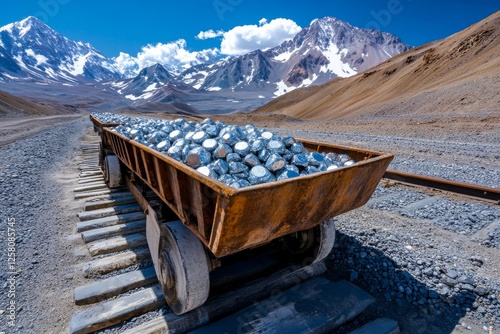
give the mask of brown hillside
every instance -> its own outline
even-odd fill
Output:
[[[433,42],[409,51],[386,61],[368,71],[349,78],[335,79],[323,85],[293,91],[278,98],[257,110],[261,112],[278,112],[303,119],[320,120],[377,116],[382,117],[421,115],[464,115],[484,111],[500,110],[500,11],[476,24],[443,40]]]
[[[45,105],[39,104],[23,99],[2,91],[0,91],[0,116],[16,116],[39,115],[47,115],[60,114],[57,109],[49,105]]]

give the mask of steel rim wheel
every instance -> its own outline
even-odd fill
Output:
[[[208,298],[210,288],[209,271],[208,263],[204,247],[197,237],[186,227],[180,221],[172,222],[166,224],[161,236],[159,251],[160,281],[166,301],[175,314],[180,315],[201,306]]]
[[[122,181],[120,163],[119,159],[114,155],[107,155],[104,160],[104,177],[106,182],[110,188],[115,188],[120,186]]]
[[[322,260],[329,255],[334,246],[336,229],[335,228],[335,223],[333,219],[330,219],[310,229],[289,234],[280,239],[281,247],[294,262],[300,262],[304,264],[311,264]]]

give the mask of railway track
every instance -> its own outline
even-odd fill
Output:
[[[443,179],[419,175],[392,170],[387,170],[383,177],[392,180],[409,185],[435,189],[466,196],[476,199],[488,201],[496,204],[500,204],[500,189],[498,189],[470,184],[451,181]]]
[[[82,309],[71,318],[70,333],[84,333],[99,332],[109,328],[114,332],[133,333],[182,333],[186,332],[209,333],[257,332],[263,328],[301,329],[305,332],[318,333],[330,332],[357,316],[376,301],[368,293],[346,281],[333,282],[320,276],[327,270],[322,262],[308,266],[286,263],[272,247],[264,247],[228,258],[226,266],[211,273],[211,295],[205,305],[191,312],[178,316],[171,312],[166,305],[161,289],[156,277],[146,240],[144,210],[127,187],[112,189],[107,188],[98,165],[98,136],[95,140],[82,143],[80,175],[75,191],[75,198],[84,202],[77,228],[92,258],[89,262],[82,264],[83,274],[89,283],[75,288],[75,302]],[[401,201],[397,192],[388,192],[375,195],[367,205],[374,208],[384,202],[387,209],[409,217],[424,208],[449,199],[439,194],[426,194]],[[376,329],[381,333],[399,333],[398,324],[394,320],[382,318],[366,324],[355,333],[369,333]],[[142,195],[154,207],[159,208],[160,202],[152,192],[142,190]],[[494,220],[482,229],[473,232],[479,237],[500,221]],[[393,207],[389,203],[398,198]]]

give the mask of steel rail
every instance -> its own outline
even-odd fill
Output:
[[[484,200],[498,204],[500,204],[500,189],[498,189],[471,184],[458,182],[437,178],[392,170],[387,170],[382,178],[393,180],[400,183],[425,187],[437,189],[453,193],[464,195],[478,199]]]

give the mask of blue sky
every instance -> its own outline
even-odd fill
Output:
[[[357,0],[327,1],[311,0],[305,1],[219,0],[199,0],[163,1],[144,0],[140,1],[90,0],[21,0],[2,0],[0,16],[0,26],[19,20],[31,15],[36,16],[62,34],[73,40],[88,42],[109,57],[117,57],[121,51],[134,56],[146,45],[161,43],[167,44],[184,38],[185,42],[181,47],[191,51],[215,48],[221,48],[221,42],[226,36],[206,39],[201,39],[194,37],[201,31],[213,30],[227,32],[238,26],[253,25],[257,28],[261,19],[266,18],[268,23],[277,18],[289,19],[276,29],[290,29],[289,34],[293,33],[298,27],[306,27],[315,18],[333,16],[359,27],[379,28],[397,35],[406,43],[417,46],[433,40],[446,37],[484,18],[500,9],[500,0],[440,0],[436,1],[422,0],[377,0],[363,1]],[[261,20],[261,25],[267,23]]]

